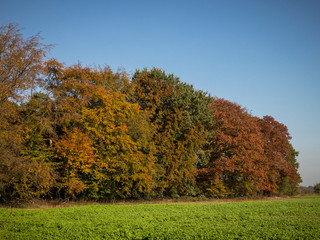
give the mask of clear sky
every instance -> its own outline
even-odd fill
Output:
[[[192,1],[184,0],[144,0],[90,0],[86,1],[58,0],[0,0],[0,25],[12,22],[17,23],[24,28],[23,32],[27,37],[41,32],[44,42],[56,45],[50,53],[50,57],[54,57],[68,65],[80,62],[84,65],[108,65],[115,70],[120,67],[133,74],[136,69],[158,67],[179,77],[184,82],[193,84],[195,88],[207,91],[213,96],[221,97],[246,107],[252,114],[260,117],[270,115],[287,126],[293,138],[291,143],[300,153],[298,160],[300,164],[299,171],[303,180],[302,185],[308,186],[320,182],[320,0],[213,0],[209,1],[197,0]]]

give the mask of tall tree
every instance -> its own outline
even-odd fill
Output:
[[[25,91],[33,88],[37,82],[37,77],[41,74],[43,60],[50,46],[41,43],[39,34],[26,39],[23,37],[17,24],[11,24],[0,27],[0,199],[17,198],[26,198],[46,194],[52,185],[53,182],[51,168],[44,163],[33,161],[28,154],[25,154],[25,134],[24,119],[21,114],[21,109],[18,103],[26,96]]]
[[[214,114],[215,125],[214,126],[215,134],[212,139],[211,146],[211,157],[208,163],[200,167],[198,175],[198,183],[203,192],[209,195],[217,196],[234,195],[239,196],[256,194],[261,191],[273,188],[268,181],[267,174],[268,165],[263,150],[262,136],[254,118],[243,108],[237,104],[228,101],[223,99],[216,98],[213,102],[212,107]]]
[[[144,118],[144,113],[140,111],[138,105],[127,102],[123,87],[118,87],[118,80],[113,85],[112,80],[120,78],[116,76],[112,77],[112,71],[107,67],[104,72],[100,69],[84,67],[77,65],[66,68],[55,60],[47,62],[48,76],[47,83],[55,101],[60,120],[58,128],[60,132],[60,138],[56,141],[57,159],[62,165],[59,171],[64,178],[62,184],[67,188],[67,192],[74,196],[82,192],[87,196],[96,198],[137,197],[151,192],[153,185],[153,157],[149,154],[146,145],[148,130],[141,131],[141,123],[148,129],[148,125]],[[76,136],[83,136],[81,142]]]
[[[150,70],[137,71],[134,75],[132,82],[131,101],[139,104],[141,109],[147,111],[150,122],[154,130],[153,142],[155,147],[157,186],[157,192],[161,195],[175,196],[189,194],[195,194],[195,183],[196,163],[205,159],[205,151],[201,151],[209,134],[205,124],[213,118],[207,116],[212,113],[209,108],[212,99],[204,92],[195,90],[192,86],[182,83],[178,78],[171,74],[168,75],[160,69],[154,68]]]

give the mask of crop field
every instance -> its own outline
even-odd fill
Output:
[[[312,197],[308,198],[300,198],[277,201],[256,201],[219,203],[215,202],[207,203],[161,204],[117,205],[94,205],[74,207],[43,209],[12,209],[0,208],[0,239],[134,239],[320,239],[320,197]]]

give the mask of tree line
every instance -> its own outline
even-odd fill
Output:
[[[118,199],[129,199],[189,196],[225,197],[282,194],[295,194],[300,179],[297,160],[298,153],[290,143],[291,137],[286,126],[278,122],[271,115],[260,118],[253,116],[243,107],[227,100],[213,97],[206,92],[199,90],[175,76],[157,68],[137,70],[131,77],[124,71],[113,72],[109,66],[87,67],[80,64],[67,66],[56,59],[45,60],[50,46],[41,43],[39,35],[28,38],[24,38],[16,24],[10,24],[0,27],[0,200],[5,201],[30,199],[35,197],[75,199],[79,198],[99,200]]]

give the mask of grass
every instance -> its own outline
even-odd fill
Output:
[[[43,209],[12,209],[0,208],[0,239],[320,239],[320,197],[309,198],[274,201],[258,201],[219,203],[158,204],[122,205],[93,205],[74,207]]]

